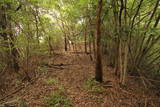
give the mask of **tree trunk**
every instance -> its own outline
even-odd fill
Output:
[[[128,59],[128,46],[126,41],[125,46],[125,52],[123,53],[125,53],[124,57],[123,70],[123,75],[121,84],[124,85],[125,85],[127,75],[127,71]]]
[[[64,43],[65,47],[64,45],[65,48],[65,51],[67,51],[67,38],[66,33],[64,39],[65,45]]]
[[[92,30],[91,35],[93,40],[92,43],[93,51],[94,57],[96,60],[96,52],[95,39],[94,32]]]
[[[67,45],[67,35],[64,30],[63,34],[64,32],[64,48],[66,52],[68,50]],[[64,24],[62,21],[62,28],[65,29]]]
[[[12,61],[12,65],[14,69],[15,72],[18,72],[20,68],[18,62],[19,55],[18,50],[19,49],[15,48],[15,43],[14,45],[15,39],[13,36],[13,33],[12,32],[8,35],[10,35],[10,45],[11,49],[10,52],[11,50]]]
[[[10,51],[6,52],[8,55],[8,57],[11,57],[11,60],[10,58],[7,64],[10,65],[12,65],[11,67],[13,68],[15,72],[19,71],[20,68],[17,60],[19,56],[17,48],[15,46],[15,38],[13,34],[12,29],[11,16],[9,14],[8,15],[6,11],[11,9],[11,5],[8,3],[7,2],[6,7],[2,6],[1,9],[2,13],[1,14],[1,26],[0,26],[4,32],[2,33],[1,34],[2,38],[3,37],[5,44],[6,48],[10,49]],[[5,32],[8,31],[10,32]]]
[[[89,37],[89,45],[88,43],[89,50],[90,55],[92,52],[91,39],[91,34]]]
[[[97,37],[96,46],[97,44],[96,50],[97,48],[96,53],[96,72],[95,77],[96,81],[101,82],[103,82],[103,78],[102,65],[102,59],[101,44],[101,19],[102,5],[103,0],[99,0],[98,4],[97,13]]]
[[[53,55],[54,51],[51,41],[51,37],[49,35],[48,40],[49,52],[51,56]]]
[[[84,37],[85,35],[84,40],[85,38],[84,42],[86,43],[84,43],[85,53],[87,53],[87,26],[86,24],[85,32]]]

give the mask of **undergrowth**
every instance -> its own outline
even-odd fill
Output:
[[[58,80],[53,78],[50,78],[46,80],[46,84],[49,85],[58,83]]]
[[[65,87],[64,86],[60,86],[57,91],[50,95],[52,96],[45,98],[45,102],[50,106],[48,107],[72,107],[72,102],[71,101],[65,93]]]
[[[86,90],[88,90],[88,92],[95,93],[102,93],[104,90],[103,86],[93,78],[89,78],[86,82],[85,87]]]

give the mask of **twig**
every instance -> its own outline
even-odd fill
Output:
[[[25,88],[31,84],[39,78],[40,76],[34,79],[31,79],[33,80],[29,83],[23,86],[18,86],[21,88],[19,88],[13,92],[7,95],[0,99],[0,101],[2,101],[9,97],[10,97],[14,94],[15,94],[21,90]]]
[[[0,101],[1,101],[9,97],[18,92],[24,88],[26,87],[25,86],[18,88],[18,89],[11,93],[0,99]]]
[[[138,73],[139,73],[141,79],[143,84],[144,84],[144,87],[147,88],[147,86],[144,79],[146,78],[143,76],[142,75],[140,72],[140,69],[136,68]]]
[[[124,92],[137,98],[140,98],[138,96],[127,91],[121,88],[120,89]]]
[[[18,102],[18,99],[10,101],[0,104],[0,107],[5,107],[5,105],[8,105],[13,103]]]
[[[2,76],[6,69],[8,65],[6,65],[0,74],[0,76]]]

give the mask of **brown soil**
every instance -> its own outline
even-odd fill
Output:
[[[50,107],[44,102],[45,97],[49,97],[52,93],[56,92],[57,88],[60,86],[64,86],[65,88],[65,93],[71,100],[73,104],[73,107],[160,107],[160,96],[158,96],[157,91],[152,90],[148,91],[150,89],[145,89],[142,80],[138,78],[128,78],[127,86],[123,86],[123,87],[119,85],[117,77],[114,74],[114,70],[111,68],[104,65],[103,69],[104,75],[104,83],[99,84],[103,86],[106,88],[101,92],[93,93],[88,91],[85,87],[86,82],[89,78],[93,78],[94,76],[94,62],[90,60],[90,59],[89,55],[83,53],[79,53],[67,52],[69,53],[57,54],[53,57],[49,57],[43,58],[43,59],[39,65],[39,71],[37,71],[38,74],[35,80],[31,83],[16,83],[18,80],[11,81],[9,87],[5,92],[0,98],[2,98],[10,93],[11,93],[16,90],[20,87],[19,85],[23,85],[26,88],[24,88],[5,99],[2,102],[10,101],[17,98],[24,98],[29,106],[30,107]],[[58,80],[58,82],[54,84],[46,84],[46,82],[49,78],[53,78]],[[105,81],[111,81],[112,88],[105,87],[106,86]]]

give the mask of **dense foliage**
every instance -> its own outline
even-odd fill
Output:
[[[53,55],[55,50],[60,47],[65,47],[66,52],[72,45],[74,50],[78,50],[76,45],[84,44],[85,50],[86,53],[95,53],[90,57],[94,57],[96,53],[94,52],[96,51],[95,46],[97,27],[98,0],[1,0],[0,3],[0,71],[2,72],[6,68],[14,69],[15,72],[21,71],[22,63],[28,66],[30,58],[37,56],[47,55]],[[107,64],[115,68],[116,74],[120,76],[120,82],[124,85],[126,76],[129,72],[134,75],[141,75],[147,74],[148,77],[160,75],[160,34],[160,28],[159,24],[160,16],[159,0],[103,0],[102,3],[102,12],[100,17],[101,21],[101,33],[102,39],[101,39],[103,55],[102,57],[108,57],[104,60],[106,60]],[[24,71],[26,75],[28,71]]]

